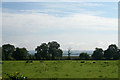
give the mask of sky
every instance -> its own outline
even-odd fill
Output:
[[[2,2],[119,2],[119,0],[2,0]]]
[[[51,41],[56,41],[61,45],[60,49],[67,50],[68,48],[72,48],[72,50],[94,50],[96,47],[106,49],[111,44],[117,44],[118,42],[118,3],[116,2],[3,2],[1,7],[0,8],[2,8],[2,44],[7,44],[7,43],[15,45],[17,47],[24,47],[28,49],[29,50],[33,50],[42,43],[47,43]]]

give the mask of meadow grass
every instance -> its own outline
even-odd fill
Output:
[[[3,61],[2,67],[2,71],[3,75],[2,73],[3,78],[7,78],[7,76],[3,73],[9,73],[9,74],[17,72],[19,72],[25,75],[26,77],[31,78],[118,78],[118,60],[103,60],[99,61],[91,60],[57,60],[49,61],[45,60],[47,61],[34,61],[31,63],[26,63],[26,61]]]

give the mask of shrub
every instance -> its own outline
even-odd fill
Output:
[[[8,76],[9,80],[26,80],[28,78],[18,72],[17,72],[13,74],[10,74],[4,73]]]
[[[33,61],[31,60],[27,60],[26,63],[33,63]]]
[[[82,59],[90,59],[90,58],[89,54],[85,53],[80,53],[79,58]]]

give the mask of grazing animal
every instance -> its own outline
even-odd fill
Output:
[[[31,60],[30,62],[32,63],[34,61]]]
[[[106,64],[108,64],[108,62],[103,62]]]
[[[95,63],[97,62],[92,62]]]
[[[3,64],[1,61],[0,64]]]
[[[28,60],[25,62],[28,63],[30,61]]]
[[[81,61],[81,63],[84,63],[84,61]]]

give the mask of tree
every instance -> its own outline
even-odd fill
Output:
[[[26,48],[19,48],[17,47],[12,56],[13,58],[17,60],[21,60],[26,59],[28,55],[28,50],[27,52]]]
[[[37,60],[41,59],[41,58],[40,54],[36,53],[35,52],[35,57]]]
[[[2,59],[5,60],[10,60],[10,58],[11,58],[13,53],[15,50],[15,49],[14,45],[6,44],[4,45],[2,45]]]
[[[0,61],[2,58],[2,47],[0,47]]]
[[[46,43],[42,43],[40,46],[36,46],[38,47],[34,50],[38,52],[36,53],[37,59],[43,59],[41,58],[45,59],[48,58],[49,54],[48,53],[48,45]]]
[[[60,49],[58,49],[57,52],[57,56],[60,60],[62,57],[63,51]]]
[[[59,44],[55,41],[51,41],[53,42],[49,42],[48,45],[48,51],[51,56],[52,54],[52,58],[54,61],[55,57],[57,57],[57,55],[60,54],[58,53],[62,51],[59,51],[60,44]]]
[[[68,60],[72,59],[71,58],[70,56],[71,54],[71,48],[68,48]]]
[[[103,49],[101,48],[95,48],[95,50],[92,55],[92,58],[95,59],[102,59],[103,57]]]
[[[118,48],[117,53],[118,54],[114,55],[114,59],[120,59],[120,48],[119,50]]]
[[[81,58],[79,59],[90,59],[90,58],[89,54],[82,52],[84,53],[80,53],[79,57]]]
[[[59,45],[56,41],[52,41],[52,42],[47,43],[49,44],[43,43],[39,46],[36,46],[38,47],[34,50],[38,52],[35,54],[37,60],[38,59],[50,59],[52,56],[52,59],[59,58],[59,60],[62,56],[62,52],[63,53],[61,49],[58,47],[60,47],[60,43]]]
[[[110,44],[112,45],[109,45],[108,49],[104,51],[104,57],[107,59],[119,59],[120,57],[119,51],[117,46],[114,44]]]
[[[26,59],[33,60],[36,58],[35,55],[36,54],[28,54],[28,58]]]

